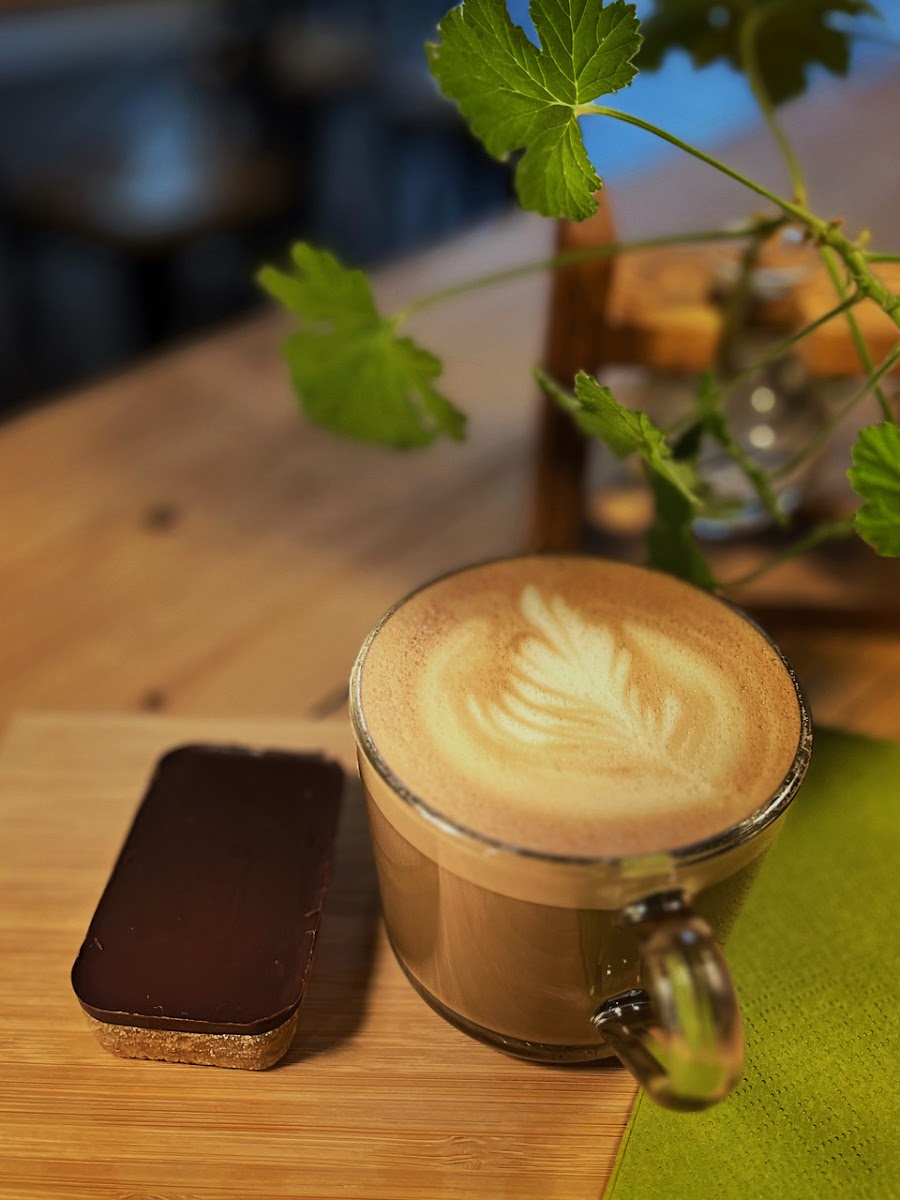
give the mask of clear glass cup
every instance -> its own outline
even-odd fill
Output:
[[[385,924],[396,957],[415,990],[439,1013],[465,1033],[507,1052],[542,1063],[585,1063],[617,1056],[656,1102],[681,1110],[702,1109],[726,1097],[741,1077],[744,1049],[740,1009],[721,947],[804,775],[810,757],[812,734],[808,710],[789,664],[775,648],[797,695],[801,731],[794,760],[774,794],[747,818],[707,840],[628,857],[594,858],[544,853],[485,836],[444,817],[425,797],[412,794],[381,755],[369,732],[360,681],[369,648],[403,600],[385,615],[363,644],[351,677],[350,707],[375,854]]]

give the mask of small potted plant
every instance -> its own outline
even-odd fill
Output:
[[[778,561],[834,538],[858,535],[882,556],[900,556],[900,428],[885,382],[900,360],[900,297],[884,279],[884,264],[900,261],[900,255],[872,246],[867,232],[855,236],[810,208],[802,171],[778,119],[778,105],[802,92],[811,61],[843,74],[849,63],[848,34],[827,24],[836,13],[852,20],[877,11],[863,0],[729,0],[659,1],[643,32],[633,7],[622,0],[531,0],[536,41],[511,19],[504,0],[465,0],[444,18],[428,51],[431,72],[491,155],[502,160],[515,157],[515,184],[520,205],[550,218],[580,221],[594,214],[602,178],[584,150],[581,119],[628,122],[744,185],[757,214],[740,229],[701,230],[688,240],[740,242],[744,289],[765,244],[786,233],[821,257],[835,285],[834,306],[806,327],[792,331],[759,362],[730,367],[725,353],[700,377],[690,409],[668,428],[624,403],[586,371],[565,382],[537,372],[540,384],[588,437],[600,439],[618,458],[637,459],[648,481],[655,513],[647,544],[649,562],[706,586],[719,586],[697,536],[697,524],[717,518],[730,504],[707,469],[710,445],[732,462],[761,507],[779,526],[791,523],[778,486],[786,465],[770,469],[741,444],[729,419],[726,397],[747,373],[777,361],[826,320],[843,314],[859,347],[861,385],[838,412],[822,420],[788,467],[810,458],[865,397],[875,394],[881,420],[859,431],[852,448],[849,481],[863,502],[851,517],[816,524],[777,556]],[[467,420],[460,408],[440,390],[441,361],[403,332],[408,316],[440,295],[424,297],[391,314],[379,313],[366,275],[343,265],[326,251],[301,242],[291,248],[291,270],[264,267],[258,280],[300,323],[283,348],[295,390],[309,419],[340,434],[405,449],[425,446],[439,436],[463,439]],[[743,71],[786,163],[792,194],[778,193],[661,128],[607,105],[604,98],[630,85],[641,62],[651,68],[676,43],[689,48],[698,66],[723,56]],[[872,363],[854,318],[857,304],[876,304],[897,329],[897,338],[881,362]],[[496,281],[487,276],[449,289],[454,293]],[[628,253],[629,245],[597,246],[595,254]]]

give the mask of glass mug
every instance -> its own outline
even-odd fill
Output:
[[[780,651],[746,616],[720,599],[712,600],[750,625],[772,649],[793,689],[799,711],[799,739],[794,756],[778,787],[751,814],[705,840],[619,857],[584,857],[547,852],[483,834],[445,816],[424,796],[415,795],[398,777],[373,740],[361,679],[372,646],[394,614],[434,584],[427,584],[391,608],[364,642],[351,675],[350,707],[376,860],[385,926],[396,957],[413,987],[432,1008],[468,1035],[514,1055],[539,1062],[582,1063],[618,1057],[656,1103],[685,1111],[702,1109],[725,1098],[740,1080],[744,1055],[743,1026],[735,990],[720,948],[807,769],[812,738],[810,717],[792,669]]]

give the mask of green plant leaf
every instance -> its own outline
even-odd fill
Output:
[[[618,403],[609,389],[601,385],[589,374],[580,371],[576,376],[574,395],[562,388],[540,369],[534,372],[540,384],[573,418],[583,433],[601,440],[618,458],[623,459],[634,453],[638,454],[650,471],[667,479],[693,508],[698,502],[696,492],[697,478],[692,463],[676,461],[661,429],[643,411],[630,409]]]
[[[828,25],[834,13],[854,17],[865,14],[879,16],[877,9],[865,0],[655,0],[655,10],[642,24],[644,42],[637,62],[641,69],[656,69],[670,49],[681,47],[689,51],[696,67],[703,67],[718,59],[725,59],[738,69],[742,67],[740,45],[742,23],[750,13],[761,12],[756,48],[763,85],[774,104],[780,104],[804,92],[809,68],[817,62],[836,75],[847,75],[850,59],[848,34]]]
[[[761,503],[777,523],[784,526],[788,523],[788,516],[781,507],[773,488],[770,475],[745,451],[738,444],[732,434],[726,414],[722,408],[720,396],[711,372],[704,372],[700,380],[697,397],[697,409],[699,421],[704,431],[718,443],[731,460],[737,464],[754,488]]]
[[[652,472],[664,478],[693,506],[697,504],[696,485],[696,473],[691,463],[675,460],[665,434],[643,411],[629,409],[616,401],[609,389],[600,385],[593,376],[580,371],[575,380],[575,399],[580,409],[576,419],[583,431],[604,441],[620,459],[636,452]]]
[[[853,465],[847,473],[854,491],[865,501],[854,516],[854,527],[857,533],[883,557],[900,557],[900,428],[889,421],[861,429],[851,452]]]
[[[574,396],[539,368],[535,374],[541,386],[571,415],[582,432],[600,439],[620,459],[636,453],[642,460],[654,498],[655,521],[647,536],[648,561],[650,565],[706,587],[714,586],[716,581],[708,563],[697,545],[692,526],[700,503],[696,494],[699,482],[692,462],[675,460],[662,430],[643,412],[629,409],[618,403],[610,390],[582,371],[576,376]]]
[[[427,445],[442,434],[461,441],[465,433],[465,417],[433,385],[443,372],[440,360],[409,338],[397,336],[393,323],[379,314],[368,280],[362,271],[345,268],[332,254],[300,242],[292,248],[293,272],[287,273],[267,265],[256,274],[259,285],[300,320],[300,329],[286,340],[283,349],[297,397],[311,422],[348,437],[403,449]]]
[[[634,7],[619,0],[604,7],[603,0],[532,0],[530,10],[541,45],[537,47],[510,18],[504,0],[466,0],[447,15],[439,25],[440,42],[428,46],[431,70],[446,96],[455,101],[489,154],[501,160],[523,150],[514,175],[521,206],[549,216],[583,220],[597,209],[594,193],[602,184],[585,151],[578,121],[578,108],[629,85],[636,72],[632,60],[642,41]]]

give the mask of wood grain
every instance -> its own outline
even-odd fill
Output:
[[[347,723],[41,715],[15,721],[0,753],[0,821],[2,825],[0,929],[0,1198],[11,1200],[62,1198],[184,1200],[236,1197],[246,1200],[322,1200],[339,1197],[404,1198],[597,1198],[609,1171],[635,1089],[621,1068],[541,1068],[508,1058],[454,1031],[416,996],[396,965],[379,925],[374,871]],[[336,867],[297,1038],[283,1063],[263,1074],[117,1059],[102,1050],[91,1035],[69,984],[69,971],[151,768],[163,749],[195,739],[324,750],[343,759],[354,776],[340,830]]]
[[[0,436],[0,725],[23,707],[70,711],[13,723],[0,763],[0,1199],[185,1200],[218,1197],[334,1198],[598,1197],[633,1093],[621,1072],[528,1068],[458,1036],[414,997],[384,945],[376,920],[374,882],[358,805],[344,826],[341,859],[300,1034],[286,1064],[261,1077],[164,1064],[122,1062],[104,1054],[86,1032],[67,975],[153,760],[163,748],[186,738],[206,737],[349,750],[346,722],[338,717],[309,726],[299,718],[343,713],[348,671],[362,637],[385,608],[417,583],[448,568],[522,547],[532,478],[533,419],[538,403],[530,372],[544,339],[547,279],[537,275],[423,310],[411,330],[446,360],[445,388],[471,415],[471,441],[404,457],[334,439],[299,421],[276,349],[287,325],[268,314],[3,424]],[[805,626],[790,617],[799,596],[836,612],[861,590],[861,561],[833,548],[775,572],[766,587],[745,589],[746,601],[782,605],[784,621],[772,628],[798,669],[817,718],[866,733],[900,738],[900,636],[891,628]],[[882,151],[900,100],[897,77],[809,98],[784,114],[806,160],[816,207],[872,228],[878,249],[891,250],[900,238],[895,159]],[[504,217],[378,274],[376,289],[388,309],[432,289],[550,252],[552,224],[519,215]],[[671,162],[614,193],[615,223],[623,239],[738,219],[749,210],[743,192],[694,163]],[[781,187],[780,167],[756,133],[725,149],[726,160]],[[166,717],[121,716],[98,721],[75,712],[165,710]],[[738,544],[724,553],[729,573],[746,570],[746,554]],[[896,571],[884,576],[884,604],[897,603]],[[830,170],[835,144],[849,168]]]
[[[408,456],[343,441],[301,422],[277,348],[286,326],[272,315],[190,347],[66,401],[22,416],[0,429],[0,667],[5,684],[0,701],[0,721],[16,707],[190,711],[211,714],[294,715],[316,710],[343,687],[362,636],[387,606],[425,578],[468,561],[510,551],[523,542],[534,392],[527,352],[512,366],[514,340],[537,343],[542,319],[543,286],[522,291],[508,287],[423,314],[419,327],[423,341],[448,355],[447,388],[472,411],[471,440]],[[475,271],[488,255],[499,264],[518,255],[527,221],[485,226],[459,243],[453,256],[439,251],[381,275],[379,285],[388,305],[413,291]],[[493,319],[497,302],[515,310],[515,327]]]
[[[538,399],[530,372],[544,342],[548,278],[538,273],[419,312],[411,331],[446,359],[445,389],[471,414],[471,440],[403,456],[330,437],[299,419],[276,348],[288,325],[268,314],[0,425],[0,727],[17,708],[50,708],[264,716],[318,716],[341,708],[348,671],[363,635],[385,608],[426,578],[466,562],[515,551],[525,544]],[[893,160],[877,150],[897,109],[900,79],[886,78],[809,97],[786,111],[819,207],[848,218],[848,229],[867,222],[880,249],[900,239],[900,219]],[[537,217],[506,216],[378,273],[376,286],[385,309],[473,275],[543,257],[552,249],[553,225]],[[615,190],[612,209],[622,238],[731,220],[748,210],[745,195],[704,168],[678,160]],[[866,573],[825,553],[798,567],[784,567],[747,599],[853,606]],[[763,135],[753,134],[722,150],[728,160],[779,185],[779,169]],[[869,649],[890,672],[900,669],[900,641],[890,634],[857,629],[845,636],[861,653],[848,665],[854,682]],[[845,686],[838,677],[811,698],[822,713],[866,723],[828,690]],[[858,166],[852,177],[829,169],[834,138]],[[747,558],[737,546],[722,572],[741,574]],[[895,571],[880,589],[888,603],[899,582]],[[800,639],[803,666],[819,652]],[[796,623],[781,638],[793,654]],[[813,660],[813,678],[826,678]]]

